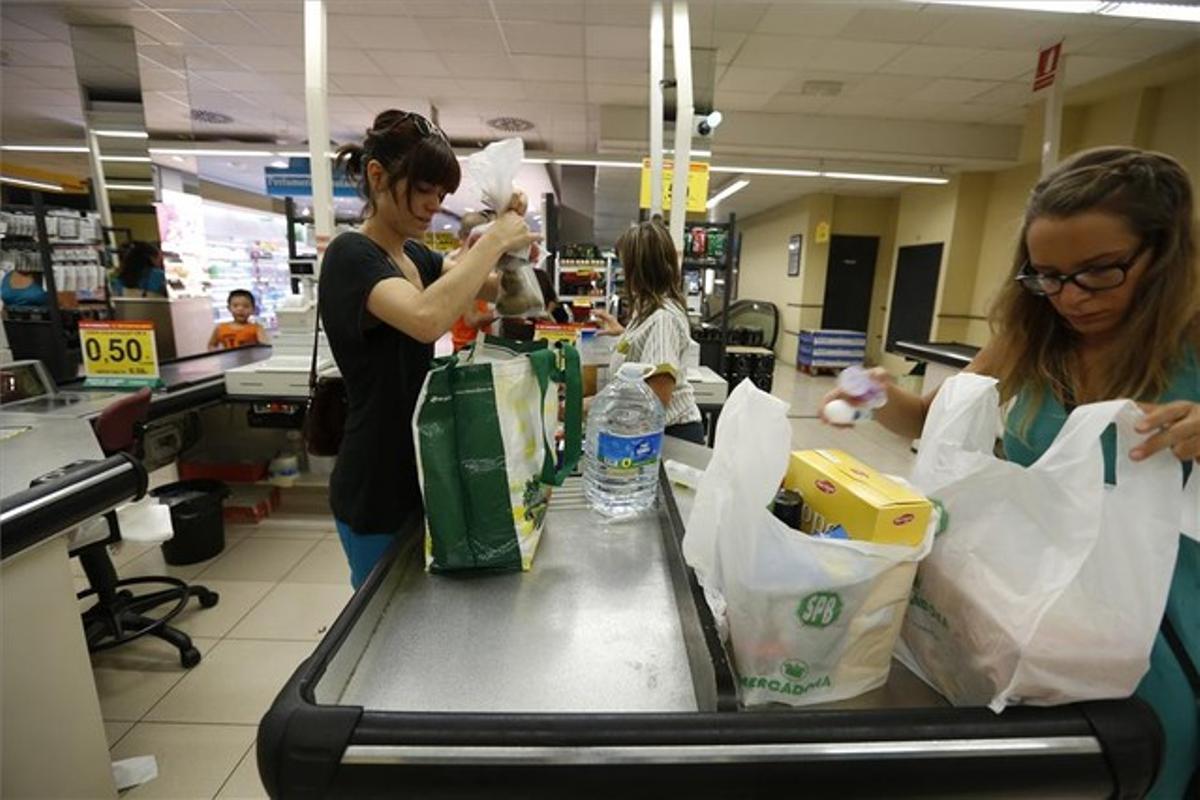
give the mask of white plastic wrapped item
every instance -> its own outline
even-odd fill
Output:
[[[1130,696],[1147,670],[1150,652],[1162,618],[1177,554],[1184,499],[1179,461],[1164,451],[1141,463],[1131,462],[1127,453],[1144,438],[1133,429],[1142,414],[1132,401],[1113,401],[1077,407],[1047,452],[1029,468],[994,457],[992,448],[1001,410],[995,380],[966,373],[948,380],[941,388],[927,418],[912,479],[917,488],[944,503],[950,522],[920,570],[897,655],[956,705],[989,705],[996,713],[1011,704],[1047,705]],[[1116,486],[1105,486],[1101,433],[1116,423]]]
[[[517,137],[493,143],[465,160],[467,171],[480,190],[484,205],[500,214],[507,209],[514,195],[514,181],[523,160],[524,148],[523,141]],[[511,317],[542,316],[545,312],[544,300],[531,261],[534,251],[532,245],[506,253],[497,266],[501,269],[500,291],[495,304],[499,315]],[[491,228],[494,222],[476,227],[471,234],[472,242]]]
[[[744,381],[732,392],[724,408],[712,460],[700,481],[683,544],[685,558],[698,574],[720,628],[723,605],[745,705],[777,702],[795,705],[823,703],[857,696],[886,682],[918,562],[932,547],[933,524],[918,547],[886,546],[861,541],[814,538],[793,529],[774,517],[769,508],[787,468],[792,433],[785,403]]]

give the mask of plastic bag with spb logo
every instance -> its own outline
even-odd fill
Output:
[[[734,390],[724,407],[712,460],[699,485],[683,544],[685,558],[698,574],[716,614],[727,622],[744,705],[783,703],[793,705],[823,703],[855,696],[885,684],[918,562],[932,547],[934,523],[916,547],[880,545],[862,541],[814,538],[789,527],[774,517],[769,508],[787,468],[792,435],[786,404],[745,381]]]

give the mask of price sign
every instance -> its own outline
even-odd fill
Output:
[[[686,211],[690,213],[703,213],[706,209],[709,178],[709,164],[705,162],[690,162],[687,186]],[[665,213],[671,209],[674,175],[674,164],[672,160],[664,159],[663,168],[663,209]],[[651,187],[650,158],[644,158],[641,175],[640,208],[651,208]]]
[[[160,381],[153,323],[147,321],[80,321],[79,326],[86,380],[87,385],[117,387],[160,385]]]

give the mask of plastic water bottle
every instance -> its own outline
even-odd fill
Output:
[[[621,366],[613,380],[596,396],[589,413],[583,473],[585,496],[593,509],[607,517],[622,517],[636,515],[653,507],[657,493],[658,477],[665,423],[665,410],[661,402],[645,382],[644,377],[650,369],[644,364],[628,363]]]
[[[854,403],[841,399],[835,399],[825,405],[823,411],[825,417],[829,422],[840,425],[852,425],[872,418],[874,410],[887,404],[887,391],[885,386],[872,378],[869,372],[861,367],[851,366],[842,371],[838,377],[838,387],[841,391],[854,399]]]

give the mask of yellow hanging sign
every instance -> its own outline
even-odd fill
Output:
[[[122,386],[160,385],[160,379],[154,327],[150,321],[79,321],[80,339],[87,385]]]
[[[709,162],[691,162],[687,184],[687,197],[686,210],[690,213],[705,213],[709,180]],[[667,212],[671,209],[674,165],[672,160],[663,159],[663,211]],[[640,208],[651,208],[651,179],[650,158],[644,158],[641,173]]]
[[[831,229],[830,223],[826,221],[821,221],[816,226],[814,239],[816,243],[821,244],[828,243],[830,239]]]

